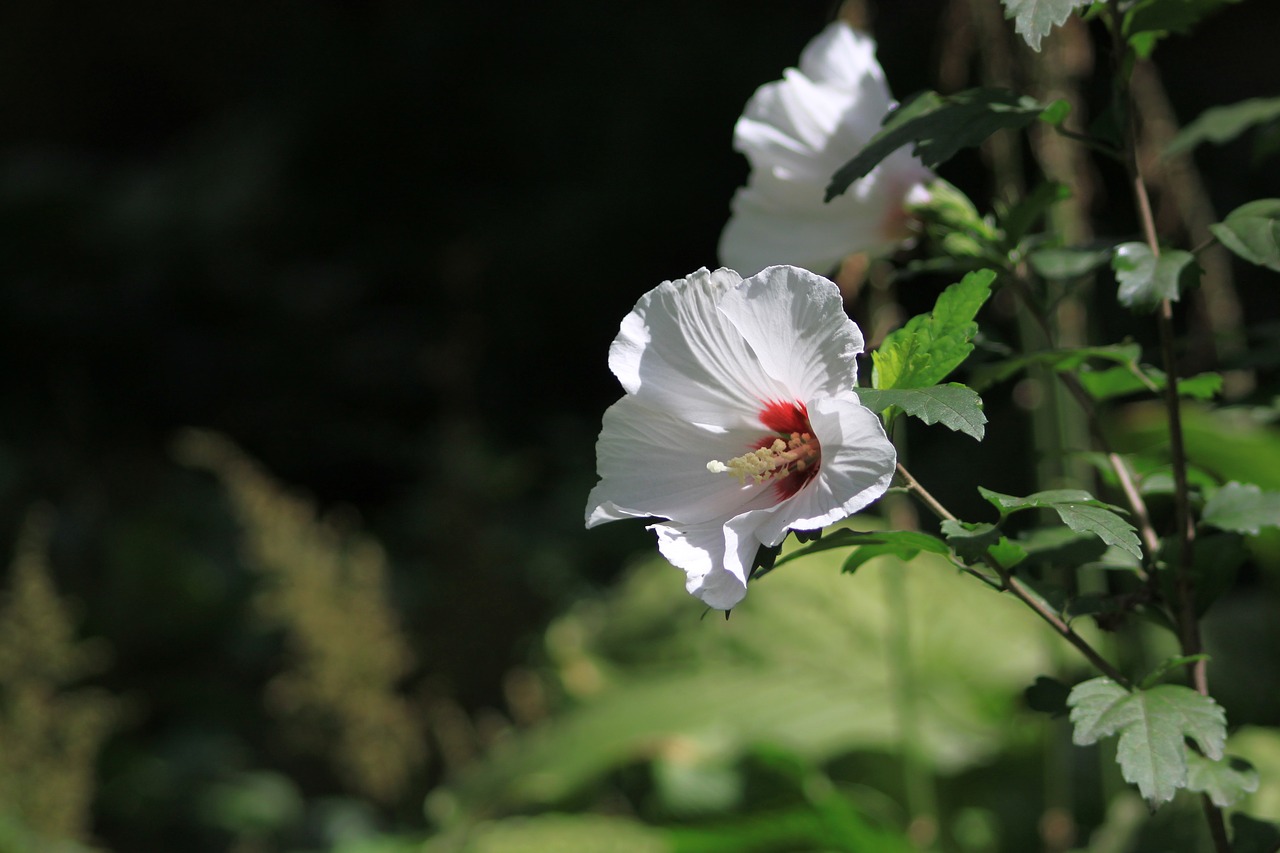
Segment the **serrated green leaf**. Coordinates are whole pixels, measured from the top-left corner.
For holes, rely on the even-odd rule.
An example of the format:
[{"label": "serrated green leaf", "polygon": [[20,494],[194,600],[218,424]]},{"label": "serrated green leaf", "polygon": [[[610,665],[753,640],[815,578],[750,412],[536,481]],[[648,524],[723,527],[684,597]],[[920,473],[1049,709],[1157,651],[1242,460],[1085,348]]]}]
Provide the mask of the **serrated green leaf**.
[{"label": "serrated green leaf", "polygon": [[1230,213],[1223,222],[1211,225],[1210,230],[1219,241],[1238,256],[1250,262],[1280,272],[1280,199],[1260,199],[1241,206]]},{"label": "serrated green leaf", "polygon": [[903,146],[913,144],[915,153],[927,167],[932,167],[949,159],[960,149],[978,145],[994,132],[1005,128],[1021,129],[1036,121],[1047,106],[1031,98],[1003,90],[976,88],[945,96],[932,91],[924,91],[909,99],[887,116],[881,129],[858,154],[836,172],[826,190],[825,199],[829,201],[845,192],[852,183],[868,174],[878,163]]},{"label": "serrated green leaf", "polygon": [[1253,98],[1233,104],[1210,108],[1180,130],[1167,145],[1164,152],[1165,157],[1188,151],[1205,142],[1220,144],[1228,143],[1253,126],[1280,120],[1280,97],[1267,98]]},{"label": "serrated green leaf", "polygon": [[[1160,393],[1166,388],[1167,380],[1165,373],[1156,367],[1144,366],[1136,369],[1140,375],[1131,367],[1122,366],[1100,371],[1082,371],[1076,377],[1093,398],[1100,401],[1139,392]],[[1204,373],[1178,380],[1179,396],[1202,400],[1210,400],[1221,391],[1223,379],[1218,373]]]},{"label": "serrated green leaf", "polygon": [[1005,17],[1015,19],[1015,31],[1020,34],[1032,49],[1039,52],[1041,40],[1056,26],[1061,26],[1075,9],[1089,4],[1090,0],[1002,0],[1006,9]]},{"label": "serrated green leaf", "polygon": [[973,350],[972,339],[977,332],[976,314],[989,297],[995,273],[988,269],[967,274],[961,281],[950,286],[940,295],[931,314],[913,316],[904,327],[888,335],[873,354],[872,385],[877,390],[908,388],[926,388],[936,385],[961,364]]},{"label": "serrated green leaf", "polygon": [[1111,263],[1119,284],[1118,297],[1121,304],[1136,312],[1152,312],[1166,299],[1177,301],[1182,290],[1190,286],[1197,280],[1199,268],[1192,253],[1178,250],[1164,251],[1157,257],[1145,243],[1131,242],[1117,246]]},{"label": "serrated green leaf", "polygon": [[875,412],[880,412],[890,407],[900,408],[908,415],[919,418],[927,424],[941,423],[952,430],[962,432],[980,441],[984,436],[986,419],[981,398],[971,389],[957,382],[930,388],[890,389],[883,390],[861,389],[857,392],[863,405]]},{"label": "serrated green leaf", "polygon": [[940,529],[946,537],[947,543],[961,559],[971,563],[979,562],[985,557],[988,550],[1000,540],[1001,534],[997,526],[986,523],[972,523],[949,519],[941,522]]},{"label": "serrated green leaf", "polygon": [[1001,512],[1002,518],[1013,512],[1036,508],[1053,509],[1065,524],[1073,530],[1097,536],[1106,543],[1121,548],[1138,559],[1142,557],[1141,544],[1134,527],[1116,514],[1121,508],[1099,501],[1086,491],[1069,489],[1043,491],[1023,498],[1003,494],[979,487],[980,493]]},{"label": "serrated green leaf", "polygon": [[1222,808],[1231,807],[1246,794],[1256,792],[1260,783],[1258,773],[1249,762],[1234,756],[1228,756],[1216,761],[1189,750],[1186,755],[1188,767],[1188,790],[1207,794],[1213,803]]},{"label": "serrated green leaf", "polygon": [[1024,690],[1024,698],[1029,708],[1042,713],[1047,713],[1056,718],[1068,714],[1067,700],[1071,689],[1065,684],[1053,678],[1046,676],[1038,676],[1033,684]]},{"label": "serrated green leaf", "polygon": [[1112,256],[1112,247],[1100,248],[1076,247],[1046,247],[1031,252],[1028,256],[1028,261],[1033,271],[1038,275],[1046,279],[1057,281],[1074,279],[1087,275],[1108,264]]},{"label": "serrated green leaf", "polygon": [[1280,492],[1265,492],[1257,485],[1232,481],[1221,487],[1206,504],[1202,516],[1202,522],[1222,530],[1257,535],[1263,527],[1280,527]]},{"label": "serrated green leaf", "polygon": [[1154,807],[1171,799],[1177,790],[1188,785],[1188,763],[1184,738],[1191,738],[1206,756],[1214,760],[1222,757],[1226,734],[1224,710],[1211,699],[1183,686],[1167,684],[1131,692],[1105,677],[1083,682],[1072,689],[1067,701],[1073,726],[1073,743],[1084,746],[1118,733],[1117,759],[1126,781],[1137,785],[1144,798]]},{"label": "serrated green leaf", "polygon": [[[793,549],[775,561],[775,568],[804,556],[838,548],[856,548],[860,551],[872,546],[882,549],[869,555],[866,559],[884,554],[891,554],[905,560],[911,559],[922,552],[947,555],[948,549],[945,543],[936,537],[919,531],[885,531],[863,532],[842,528],[829,533],[821,539],[800,548]],[[851,571],[867,560],[858,560],[851,568],[847,560],[844,571]]]}]

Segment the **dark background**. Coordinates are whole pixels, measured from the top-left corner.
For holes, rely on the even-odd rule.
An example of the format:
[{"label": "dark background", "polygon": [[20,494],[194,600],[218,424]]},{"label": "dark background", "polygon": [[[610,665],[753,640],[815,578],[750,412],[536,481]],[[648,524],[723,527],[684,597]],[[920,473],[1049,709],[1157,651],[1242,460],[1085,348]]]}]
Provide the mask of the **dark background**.
[{"label": "dark background", "polygon": [[[498,684],[552,614],[612,580],[630,552],[651,547],[640,524],[581,530],[601,411],[619,394],[604,359],[618,322],[645,289],[716,262],[715,243],[747,164],[730,147],[733,123],[756,86],[778,77],[835,12],[830,2],[480,4],[289,2],[11,4],[0,16],[0,543],[11,545],[27,508],[44,501],[57,513],[51,556],[59,589],[75,603],[81,633],[108,641],[113,662],[94,683],[135,699],[138,710],[106,748],[96,829],[109,847],[196,843],[202,829],[132,816],[114,779],[143,754],[180,762],[165,745],[194,728],[297,771],[308,794],[337,788],[325,769],[273,754],[256,695],[279,653],[269,640],[254,640],[241,610],[252,591],[225,502],[210,477],[175,463],[170,448],[177,430],[193,426],[219,431],[324,510],[352,511],[390,553],[395,605],[422,667],[414,676],[470,711],[502,705]],[[1269,55],[1280,18],[1268,0],[1254,0],[1215,16],[1194,43],[1174,37],[1157,54],[1179,118],[1187,122],[1207,106],[1276,93]],[[897,96],[935,85],[944,27],[942,0],[896,0],[871,6],[882,61]],[[977,453],[954,454],[958,439],[921,437],[921,458],[938,460],[941,495],[964,506],[977,482],[1020,494],[1032,475],[1007,461],[1016,438],[997,435]],[[1253,197],[1280,194],[1273,169],[1251,168],[1245,143],[1198,152],[1220,214]],[[1240,291],[1252,318],[1276,318],[1275,280],[1245,273]],[[980,199],[988,189],[980,160],[967,156],[942,173]],[[1129,233],[1133,219],[1114,195],[1099,214],[1113,234]],[[420,790],[385,819],[420,823]],[[176,808],[181,790],[157,793],[153,809]],[[1116,314],[1109,327],[1141,336],[1137,322]],[[928,308],[929,283],[911,301]]]}]

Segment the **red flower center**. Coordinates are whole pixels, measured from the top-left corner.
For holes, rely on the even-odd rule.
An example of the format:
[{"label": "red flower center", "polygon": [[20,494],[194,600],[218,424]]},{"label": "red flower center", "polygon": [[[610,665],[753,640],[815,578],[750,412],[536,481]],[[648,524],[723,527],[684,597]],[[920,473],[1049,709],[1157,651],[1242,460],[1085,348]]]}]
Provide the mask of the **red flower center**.
[{"label": "red flower center", "polygon": [[809,423],[806,406],[799,402],[770,402],[760,413],[760,422],[773,433],[765,436],[752,445],[754,449],[725,463],[713,461],[706,467],[714,473],[732,473],[744,485],[749,477],[757,484],[771,483],[779,502],[785,500],[800,491],[818,472],[821,459],[821,447]]}]

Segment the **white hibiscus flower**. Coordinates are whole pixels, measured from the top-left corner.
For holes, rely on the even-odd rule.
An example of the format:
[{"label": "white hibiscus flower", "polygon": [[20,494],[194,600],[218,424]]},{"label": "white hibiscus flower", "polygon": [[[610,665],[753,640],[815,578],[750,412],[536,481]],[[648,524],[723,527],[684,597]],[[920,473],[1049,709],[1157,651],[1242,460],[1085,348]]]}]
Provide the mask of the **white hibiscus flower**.
[{"label": "white hibiscus flower", "polygon": [[830,203],[823,203],[825,190],[835,172],[858,153],[878,130],[892,102],[882,69],[875,58],[875,43],[871,37],[839,21],[831,24],[802,51],[799,68],[785,69],[783,79],[762,86],[749,101],[734,130],[734,148],[747,156],[752,168],[747,185],[737,191],[731,203],[732,215],[719,241],[720,262],[743,272],[754,272],[770,264],[791,263],[821,274],[831,274],[847,256],[857,253],[879,254],[890,251],[910,235],[906,203],[928,200],[924,184],[934,177],[906,148],[899,149]]},{"label": "white hibiscus flower", "polygon": [[588,498],[586,526],[633,517],[663,518],[652,526],[664,557],[687,573],[687,589],[713,608],[728,610],[741,601],[758,548],[780,544],[790,529],[814,531],[866,507],[884,493],[893,477],[897,456],[876,415],[861,405],[856,394],[856,356],[865,346],[860,330],[843,312],[840,294],[832,282],[796,267],[773,266],[745,280],[732,270],[699,271],[685,279],[663,283],[642,297],[624,321],[610,351],[609,364],[627,394],[607,410],[597,446],[599,482]]}]

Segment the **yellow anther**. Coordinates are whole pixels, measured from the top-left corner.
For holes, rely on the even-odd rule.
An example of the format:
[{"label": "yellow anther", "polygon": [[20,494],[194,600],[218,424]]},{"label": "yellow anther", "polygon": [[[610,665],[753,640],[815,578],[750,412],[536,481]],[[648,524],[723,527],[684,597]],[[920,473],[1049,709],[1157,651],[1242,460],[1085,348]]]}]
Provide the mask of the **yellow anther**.
[{"label": "yellow anther", "polygon": [[730,459],[727,463],[714,460],[707,463],[707,470],[713,473],[730,473],[738,479],[739,483],[745,485],[748,478],[759,484],[784,477],[794,472],[802,472],[819,459],[819,447],[808,433],[792,433],[785,442],[781,436],[768,445]]}]

